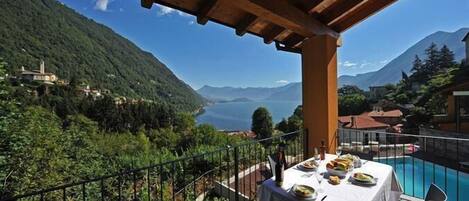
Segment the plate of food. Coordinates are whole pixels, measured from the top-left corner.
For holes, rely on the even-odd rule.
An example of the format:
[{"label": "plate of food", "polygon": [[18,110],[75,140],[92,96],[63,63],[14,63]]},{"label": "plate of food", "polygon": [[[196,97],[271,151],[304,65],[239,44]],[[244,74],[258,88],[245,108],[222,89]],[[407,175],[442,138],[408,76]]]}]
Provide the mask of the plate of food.
[{"label": "plate of food", "polygon": [[350,177],[352,182],[352,183],[360,185],[376,185],[377,181],[378,180],[371,175],[366,173],[358,172],[356,173],[355,173]]},{"label": "plate of food", "polygon": [[346,155],[343,155],[338,158],[343,159],[344,159],[348,160],[353,161],[353,165],[356,169],[357,168],[361,167],[362,163],[360,157],[355,155],[348,154],[344,154]]},{"label": "plate of food", "polygon": [[327,163],[326,168],[328,173],[333,176],[345,177],[346,175],[353,166],[353,162],[349,160],[343,159],[336,159]]},{"label": "plate of food", "polygon": [[299,185],[295,184],[291,189],[290,192],[293,196],[301,200],[314,200],[317,198],[317,194],[316,190],[312,187],[305,185]]},{"label": "plate of food", "polygon": [[309,160],[304,162],[299,165],[300,168],[306,171],[313,171],[317,169],[319,165],[316,161],[313,160]]}]

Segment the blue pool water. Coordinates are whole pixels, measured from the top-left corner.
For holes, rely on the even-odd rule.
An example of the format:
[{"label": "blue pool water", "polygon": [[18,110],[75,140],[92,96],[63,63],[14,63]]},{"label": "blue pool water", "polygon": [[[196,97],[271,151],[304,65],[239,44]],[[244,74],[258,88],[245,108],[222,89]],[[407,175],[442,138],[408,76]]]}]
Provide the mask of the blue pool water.
[{"label": "blue pool water", "polygon": [[[446,191],[450,201],[469,201],[469,174],[450,169],[433,163],[416,158],[409,157],[395,159],[391,158],[387,159],[378,159],[379,162],[392,165],[398,177],[400,183],[406,195],[421,198],[423,199],[431,183],[434,183]],[[457,195],[457,190],[459,187],[459,195]]]}]

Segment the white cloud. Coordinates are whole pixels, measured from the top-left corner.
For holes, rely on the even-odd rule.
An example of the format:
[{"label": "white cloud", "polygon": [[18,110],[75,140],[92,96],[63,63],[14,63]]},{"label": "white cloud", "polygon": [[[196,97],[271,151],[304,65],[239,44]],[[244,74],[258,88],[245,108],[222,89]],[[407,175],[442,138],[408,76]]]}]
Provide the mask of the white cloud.
[{"label": "white cloud", "polygon": [[108,0],[96,0],[96,3],[94,9],[102,11],[107,11],[108,4],[111,2]]},{"label": "white cloud", "polygon": [[191,16],[181,11],[171,8],[161,5],[157,5],[159,9],[158,10],[157,14],[160,16],[169,15],[175,13],[179,15],[180,16]]},{"label": "white cloud", "polygon": [[170,14],[176,11],[176,10],[165,6],[159,5],[158,4],[159,9],[158,11],[158,15],[160,15],[161,16]]},{"label": "white cloud", "polygon": [[188,22],[189,25],[193,25],[195,22],[191,20],[191,21]]},{"label": "white cloud", "polygon": [[287,84],[290,82],[286,80],[279,80],[275,82],[278,84]]},{"label": "white cloud", "polygon": [[349,61],[345,61],[342,65],[345,67],[352,67],[357,65],[357,63],[354,63]]},{"label": "white cloud", "polygon": [[364,62],[360,64],[359,68],[363,68],[373,65],[378,65],[370,62],[364,61]]}]

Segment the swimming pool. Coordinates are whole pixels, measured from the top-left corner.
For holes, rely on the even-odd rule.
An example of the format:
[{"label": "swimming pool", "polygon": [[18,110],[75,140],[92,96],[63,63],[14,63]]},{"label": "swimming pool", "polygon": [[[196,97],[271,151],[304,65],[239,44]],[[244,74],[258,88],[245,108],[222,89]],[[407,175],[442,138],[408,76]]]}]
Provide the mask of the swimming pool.
[{"label": "swimming pool", "polygon": [[[391,158],[374,160],[379,162],[391,165],[396,173],[405,194],[414,197],[423,198],[428,190],[431,183],[434,183],[446,191],[448,197],[448,201],[469,201],[469,174],[461,172],[455,170],[413,157],[403,157],[399,158]],[[457,191],[458,187],[460,191]]]}]

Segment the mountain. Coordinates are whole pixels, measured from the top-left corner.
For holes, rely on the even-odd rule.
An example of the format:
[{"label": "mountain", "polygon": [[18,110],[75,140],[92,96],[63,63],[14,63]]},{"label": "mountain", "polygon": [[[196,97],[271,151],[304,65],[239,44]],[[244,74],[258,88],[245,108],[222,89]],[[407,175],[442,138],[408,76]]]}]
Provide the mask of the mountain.
[{"label": "mountain", "polygon": [[282,87],[276,88],[275,92],[270,95],[270,96],[265,99],[268,100],[273,100],[292,101],[301,101],[302,99],[302,83],[298,82],[299,83],[293,83],[286,85]]},{"label": "mountain", "polygon": [[267,88],[269,87],[250,87],[246,88],[224,87],[220,87],[204,86],[196,91],[201,95],[206,98],[213,101],[219,101],[224,102],[243,98],[252,100],[257,101],[263,100],[284,101],[300,101],[302,98],[301,83],[292,83],[279,87]]},{"label": "mountain", "polygon": [[367,90],[369,86],[375,86],[384,85],[390,83],[397,83],[401,79],[402,71],[409,74],[412,67],[412,62],[417,54],[421,59],[425,59],[424,53],[425,49],[429,47],[433,41],[440,48],[445,44],[454,52],[456,61],[461,61],[465,56],[465,48],[464,43],[460,40],[469,32],[469,28],[462,28],[455,32],[448,32],[438,31],[428,36],[421,40],[394,59],[378,71],[352,76],[345,75],[339,77],[339,86],[348,85],[356,85],[361,88]]},{"label": "mountain", "polygon": [[62,79],[70,79],[74,77],[87,80],[93,86],[108,89],[113,93],[128,97],[149,99],[170,104],[181,110],[188,111],[193,111],[204,105],[204,100],[189,86],[179,79],[161,62],[150,53],[142,50],[130,41],[119,35],[109,28],[83,16],[55,0],[3,0],[0,9],[0,55],[8,64],[9,71],[13,72],[24,66],[29,70],[38,68],[39,61],[44,59],[46,66],[46,71],[55,73]]}]

